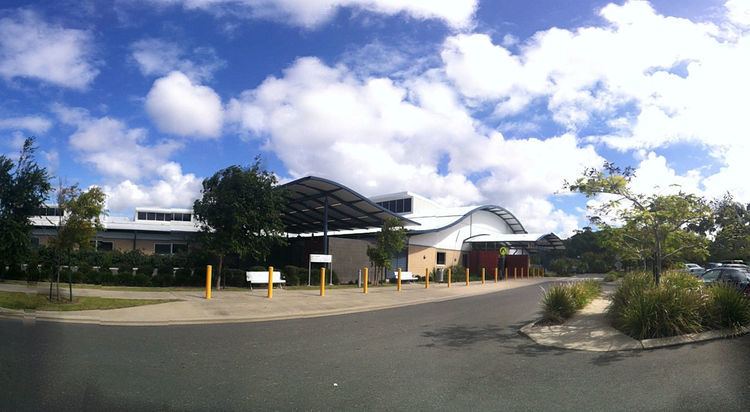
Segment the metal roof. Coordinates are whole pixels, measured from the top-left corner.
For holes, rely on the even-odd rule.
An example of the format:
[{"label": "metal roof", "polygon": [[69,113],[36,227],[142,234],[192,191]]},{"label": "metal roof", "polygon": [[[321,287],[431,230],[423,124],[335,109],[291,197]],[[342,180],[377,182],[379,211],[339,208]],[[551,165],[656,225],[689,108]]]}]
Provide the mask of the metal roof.
[{"label": "metal roof", "polygon": [[510,246],[532,246],[537,248],[550,250],[555,249],[560,250],[565,249],[563,242],[558,236],[553,233],[545,234],[497,234],[477,235],[466,240],[467,243],[498,243]]},{"label": "metal roof", "polygon": [[[502,207],[494,205],[484,205],[472,207],[460,208],[460,215],[439,215],[453,211],[448,209],[436,211],[437,216],[432,216],[431,219],[427,217],[423,219],[416,216],[409,217],[423,224],[424,229],[417,228],[414,230],[410,230],[410,233],[419,234],[434,232],[443,230],[451,227],[457,224],[470,215],[479,211],[487,211],[493,213],[499,217],[507,224],[514,234],[523,234],[527,233],[525,229],[518,219],[509,211]],[[441,218],[452,218],[453,220],[447,224],[434,224],[434,220],[445,221]]]},{"label": "metal roof", "polygon": [[374,203],[364,196],[345,186],[327,179],[311,176],[307,176],[277,187],[286,191],[287,202],[282,213],[282,219],[286,227],[286,232],[292,234],[318,233],[323,231],[324,226],[326,203],[327,205],[327,229],[331,231],[361,229],[381,227],[388,216],[398,219],[403,225],[418,225],[420,224],[390,211]]}]

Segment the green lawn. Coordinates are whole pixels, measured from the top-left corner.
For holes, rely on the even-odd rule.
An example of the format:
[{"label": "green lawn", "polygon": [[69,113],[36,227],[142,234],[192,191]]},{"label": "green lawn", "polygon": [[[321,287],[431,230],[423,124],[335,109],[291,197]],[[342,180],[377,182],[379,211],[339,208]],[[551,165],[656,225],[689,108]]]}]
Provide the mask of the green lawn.
[{"label": "green lawn", "polygon": [[21,292],[0,292],[0,307],[11,309],[20,310],[61,311],[74,311],[104,309],[113,309],[145,305],[172,302],[177,300],[155,299],[118,299],[95,297],[74,297],[73,302],[49,302],[47,295],[29,294]]}]

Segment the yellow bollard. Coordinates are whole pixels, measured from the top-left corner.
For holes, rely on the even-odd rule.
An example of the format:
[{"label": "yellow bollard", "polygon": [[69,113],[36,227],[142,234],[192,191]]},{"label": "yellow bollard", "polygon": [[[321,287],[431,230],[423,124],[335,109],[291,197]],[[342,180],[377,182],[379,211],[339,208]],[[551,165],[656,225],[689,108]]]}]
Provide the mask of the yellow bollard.
[{"label": "yellow bollard", "polygon": [[514,272],[513,270],[514,275],[514,279],[517,279],[517,269],[518,268],[514,267]]},{"label": "yellow bollard", "polygon": [[212,271],[212,267],[211,265],[207,265],[206,276],[206,284],[205,299],[210,300],[211,298],[211,293]]},{"label": "yellow bollard", "polygon": [[398,268],[397,279],[397,291],[400,292],[401,290],[401,286],[402,272],[401,268]]},{"label": "yellow bollard", "polygon": [[497,283],[498,281],[498,276],[499,268],[496,267],[494,271],[494,282]]},{"label": "yellow bollard", "polygon": [[325,271],[325,267],[321,267],[320,270],[320,296],[325,296],[325,284],[326,278]]},{"label": "yellow bollard", "polygon": [[366,294],[368,293],[368,267],[365,267],[364,270],[364,276],[363,293]]},{"label": "yellow bollard", "polygon": [[268,290],[267,297],[272,300],[273,294],[273,266],[269,266],[268,271]]},{"label": "yellow bollard", "polygon": [[425,268],[425,288],[429,288],[429,273],[428,268]]},{"label": "yellow bollard", "polygon": [[447,279],[447,287],[450,288],[451,284],[451,268],[448,268]]},{"label": "yellow bollard", "polygon": [[470,273],[469,268],[466,268],[465,271],[465,282],[466,286],[469,286],[470,278]]},{"label": "yellow bollard", "polygon": [[481,284],[484,285],[485,283],[485,268],[483,267],[481,271]]}]

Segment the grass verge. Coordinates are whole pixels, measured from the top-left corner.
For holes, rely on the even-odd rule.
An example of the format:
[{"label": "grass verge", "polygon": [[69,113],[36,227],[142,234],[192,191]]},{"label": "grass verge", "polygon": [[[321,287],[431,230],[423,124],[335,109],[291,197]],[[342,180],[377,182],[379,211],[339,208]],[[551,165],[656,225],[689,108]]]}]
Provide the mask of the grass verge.
[{"label": "grass verge", "polygon": [[172,302],[177,300],[161,299],[121,299],[94,297],[74,297],[73,302],[50,302],[46,295],[28,294],[21,292],[0,292],[0,307],[18,310],[59,311],[73,311],[109,309],[114,309],[138,306]]}]

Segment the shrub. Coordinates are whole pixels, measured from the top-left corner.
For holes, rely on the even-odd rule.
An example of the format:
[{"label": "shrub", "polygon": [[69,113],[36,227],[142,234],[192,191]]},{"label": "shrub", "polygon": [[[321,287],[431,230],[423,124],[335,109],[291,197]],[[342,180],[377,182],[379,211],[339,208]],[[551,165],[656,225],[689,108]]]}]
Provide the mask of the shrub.
[{"label": "shrub", "polygon": [[246,271],[241,269],[224,268],[222,273],[224,285],[230,286],[241,287],[245,286],[246,282]]},{"label": "shrub", "polygon": [[140,270],[135,275],[131,276],[130,282],[132,282],[130,284],[134,286],[141,286],[146,287],[151,286],[151,276],[144,273],[141,273]]},{"label": "shrub", "polygon": [[656,286],[650,273],[637,272],[625,276],[622,282],[613,295],[608,312],[612,320],[613,326],[632,337],[639,339],[665,337],[681,334],[698,332],[704,329],[704,324],[706,301],[705,292],[691,279],[678,275],[665,276],[660,285]]},{"label": "shrub", "polygon": [[134,282],[134,279],[132,267],[129,265],[124,266],[119,266],[116,277],[116,284],[124,286],[132,286]]},{"label": "shrub", "polygon": [[661,278],[661,282],[664,286],[669,287],[673,287],[685,289],[697,289],[703,286],[703,282],[698,278],[689,273],[683,272],[673,271],[675,272],[669,272]]},{"label": "shrub", "polygon": [[112,272],[108,267],[101,267],[98,271],[100,281],[102,285],[108,285],[106,286],[117,285],[118,279]]},{"label": "shrub", "polygon": [[581,281],[566,285],[569,289],[572,298],[575,304],[576,309],[582,309],[595,298],[601,294],[601,285],[599,281],[591,279],[587,280]]},{"label": "shrub", "polygon": [[175,278],[174,283],[175,285],[184,286],[193,285],[191,273],[191,269],[187,268],[179,268],[175,274]]},{"label": "shrub", "polygon": [[162,265],[158,267],[156,275],[153,280],[153,284],[157,286],[164,287],[172,286],[175,282],[175,277],[173,273],[173,268],[169,265],[162,264]]},{"label": "shrub", "polygon": [[572,295],[569,289],[566,285],[554,285],[546,291],[542,298],[543,318],[545,320],[556,323],[560,323],[574,314],[576,310],[576,305]]},{"label": "shrub", "polygon": [[283,272],[285,279],[289,285],[301,285],[301,276],[300,272],[301,272],[300,268],[292,265],[288,265],[283,267]]},{"label": "shrub", "polygon": [[714,327],[725,328],[737,328],[745,325],[750,324],[750,299],[748,299],[732,285],[720,284],[709,289],[709,299],[708,312],[710,325]]}]

